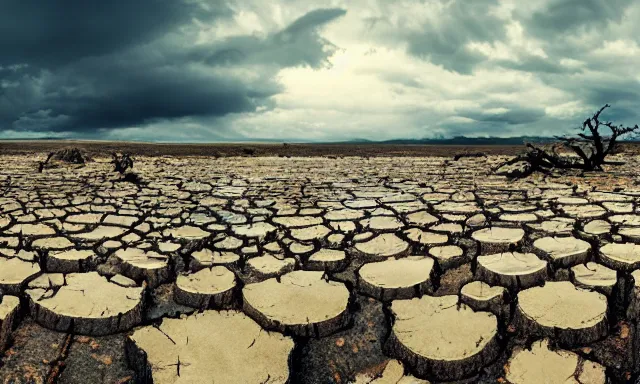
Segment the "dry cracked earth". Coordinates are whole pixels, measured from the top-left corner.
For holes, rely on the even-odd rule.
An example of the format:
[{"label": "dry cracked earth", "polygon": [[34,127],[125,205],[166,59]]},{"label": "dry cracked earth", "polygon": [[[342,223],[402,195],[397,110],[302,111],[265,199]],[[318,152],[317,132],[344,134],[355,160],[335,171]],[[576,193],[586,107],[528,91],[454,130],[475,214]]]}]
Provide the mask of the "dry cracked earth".
[{"label": "dry cracked earth", "polygon": [[108,158],[99,157],[83,166],[61,164],[37,173],[39,155],[0,155],[0,383],[513,383],[558,383],[591,384],[637,382],[640,371],[640,279],[640,189],[636,184],[640,157],[628,157],[626,165],[598,174],[535,177],[514,182],[491,174],[491,168],[505,157],[471,158],[454,161],[442,157],[316,158],[246,157],[137,157],[134,169],[143,182],[124,182],[111,169]]}]

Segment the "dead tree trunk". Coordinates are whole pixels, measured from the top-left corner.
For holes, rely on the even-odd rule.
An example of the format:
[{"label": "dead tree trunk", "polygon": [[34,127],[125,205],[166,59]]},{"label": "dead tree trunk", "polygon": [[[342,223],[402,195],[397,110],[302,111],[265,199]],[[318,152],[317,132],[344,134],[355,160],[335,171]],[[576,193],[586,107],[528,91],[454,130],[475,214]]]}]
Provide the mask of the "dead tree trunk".
[{"label": "dead tree trunk", "polygon": [[128,168],[133,168],[133,160],[129,154],[123,154],[119,156],[115,153],[112,154],[113,159],[111,163],[114,165],[114,171],[121,173],[119,174],[125,174]]},{"label": "dead tree trunk", "polygon": [[[576,135],[579,137],[555,137],[559,142],[549,150],[537,147],[530,143],[526,144],[528,152],[507,161],[494,168],[495,173],[515,178],[521,178],[526,177],[535,172],[549,173],[554,169],[578,169],[584,171],[602,171],[605,164],[620,164],[613,162],[607,162],[606,157],[614,152],[618,139],[627,134],[635,132],[639,129],[638,125],[631,127],[617,126],[610,122],[600,122],[600,114],[611,105],[606,104],[591,117],[584,121],[581,128],[581,132]],[[579,157],[563,156],[557,152],[558,146],[572,151]],[[612,133],[608,136],[603,136],[600,131],[600,127],[607,127]],[[520,162],[521,167],[513,167]]]}]

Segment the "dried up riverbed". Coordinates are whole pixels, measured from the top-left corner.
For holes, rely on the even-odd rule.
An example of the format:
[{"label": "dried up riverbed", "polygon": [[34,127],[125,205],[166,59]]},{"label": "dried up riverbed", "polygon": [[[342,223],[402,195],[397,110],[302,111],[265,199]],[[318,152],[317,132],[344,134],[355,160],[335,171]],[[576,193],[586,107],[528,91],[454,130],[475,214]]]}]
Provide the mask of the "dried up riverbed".
[{"label": "dried up riverbed", "polygon": [[0,155],[0,383],[211,383],[578,383],[635,382],[640,372],[640,336],[638,329],[640,279],[640,187],[636,186],[640,157],[626,157],[626,165],[597,174],[550,177],[513,181],[491,175],[491,168],[505,157],[470,158],[362,157],[137,157],[134,169],[143,182],[136,184],[119,180],[105,156],[81,166],[58,163],[39,174],[37,163],[44,155]]}]

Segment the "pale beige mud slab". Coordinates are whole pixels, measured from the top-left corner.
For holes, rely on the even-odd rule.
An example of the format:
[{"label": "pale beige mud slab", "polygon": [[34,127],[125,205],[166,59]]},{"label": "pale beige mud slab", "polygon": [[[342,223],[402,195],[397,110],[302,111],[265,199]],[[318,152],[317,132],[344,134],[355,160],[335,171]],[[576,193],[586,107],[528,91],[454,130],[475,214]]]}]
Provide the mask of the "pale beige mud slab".
[{"label": "pale beige mud slab", "polygon": [[584,225],[583,229],[581,232],[582,236],[589,238],[596,238],[601,237],[610,233],[611,231],[611,224],[604,220],[593,220]]},{"label": "pale beige mud slab", "polygon": [[175,285],[175,289],[174,296],[177,303],[196,308],[222,308],[227,307],[232,303],[236,284],[235,274],[223,266],[216,266],[209,269],[203,269],[195,273],[178,275]]},{"label": "pale beige mud slab", "polygon": [[477,278],[486,282],[491,285],[498,285],[506,287],[513,290],[519,290],[542,284],[547,278],[547,262],[540,259],[532,253],[506,252],[497,254],[482,256],[477,257],[477,265],[476,274]]},{"label": "pale beige mud slab", "polygon": [[634,281],[633,289],[631,295],[631,300],[629,306],[627,310],[627,317],[632,318],[636,318],[640,317],[640,270],[636,270],[630,274]]},{"label": "pale beige mud slab", "polygon": [[591,248],[591,244],[583,240],[577,239],[573,237],[545,237],[537,240],[533,243],[534,251],[539,255],[557,267],[566,268],[585,263],[588,259]]},{"label": "pale beige mud slab", "polygon": [[126,288],[111,283],[104,277],[95,272],[87,273],[73,273],[65,276],[66,283],[56,291],[43,288],[35,288],[26,290],[30,300],[30,306],[31,312],[36,321],[48,328],[59,331],[90,335],[107,335],[125,331],[138,324],[142,319],[143,296],[143,287]]},{"label": "pale beige mud slab", "polygon": [[449,238],[447,234],[437,233],[429,231],[425,231],[417,228],[411,228],[411,229],[404,231],[405,236],[410,240],[415,243],[419,244],[421,246],[429,246],[445,244],[447,243]]},{"label": "pale beige mud slab", "polygon": [[196,240],[206,238],[212,234],[199,228],[192,226],[186,225],[183,226],[166,230],[163,234],[168,237],[172,237],[181,240]]},{"label": "pale beige mud slab", "polygon": [[589,263],[577,265],[571,268],[571,278],[576,286],[598,291],[608,296],[612,294],[613,289],[617,282],[617,275],[616,271],[594,262],[587,262]]},{"label": "pale beige mud slab", "polygon": [[431,278],[433,273],[434,261],[432,258],[420,256],[411,256],[406,258],[396,259],[391,259],[379,262],[372,263],[368,263],[361,267],[358,272],[358,289],[365,294],[383,301],[402,299],[408,299],[413,297],[420,296],[432,290],[432,285]]},{"label": "pale beige mud slab", "polygon": [[95,253],[91,250],[80,250],[72,249],[67,251],[57,252],[52,252],[47,255],[46,262],[46,268],[49,273],[67,273],[80,272],[87,267],[90,261],[96,257]]},{"label": "pale beige mud slab", "polygon": [[543,339],[533,343],[530,350],[518,346],[514,351],[509,361],[505,367],[506,378],[510,384],[539,384],[543,383],[582,384],[606,384],[605,367],[597,363],[580,358],[577,354],[564,350],[549,350],[549,339]]},{"label": "pale beige mud slab", "polygon": [[492,286],[481,281],[473,281],[463,286],[460,293],[460,297],[462,302],[468,305],[473,309],[477,311],[487,311],[498,315],[502,314],[506,302],[505,300],[506,288],[499,286]]},{"label": "pale beige mud slab", "polygon": [[397,360],[389,360],[383,370],[379,375],[375,375],[363,373],[357,374],[355,380],[352,384],[431,384],[426,380],[418,379],[410,375],[405,375],[405,368],[401,362]]},{"label": "pale beige mud slab", "polygon": [[601,247],[599,255],[600,257],[600,262],[610,268],[622,271],[631,271],[640,268],[640,245],[632,243],[610,243]]},{"label": "pale beige mud slab", "polygon": [[242,290],[244,307],[244,311],[265,328],[302,336],[325,336],[343,327],[348,319],[347,306],[349,299],[349,292],[344,284],[325,280],[322,272],[308,271],[295,271],[282,276],[279,281],[274,278],[258,283],[246,285]]},{"label": "pale beige mud slab", "polygon": [[168,262],[168,257],[152,251],[148,251],[138,248],[126,248],[115,251],[115,257],[121,261],[123,266],[122,274],[134,280],[138,281],[142,280],[146,281],[150,288],[154,288],[170,280],[170,268]]},{"label": "pale beige mud slab", "polygon": [[217,265],[221,265],[230,268],[235,267],[240,260],[240,256],[238,254],[231,252],[224,252],[214,251],[206,248],[199,251],[196,251],[191,254],[190,268],[195,271]]},{"label": "pale beige mud slab", "polygon": [[323,248],[310,256],[305,264],[305,268],[309,270],[324,271],[338,271],[344,269],[347,265],[348,259],[346,254],[343,250],[329,249]]},{"label": "pale beige mud slab", "polygon": [[433,257],[437,262],[441,269],[448,269],[459,265],[463,263],[468,260],[464,254],[464,250],[458,246],[454,245],[447,245],[443,246],[439,246],[433,247],[429,249],[429,255]]},{"label": "pale beige mud slab", "polygon": [[267,255],[252,258],[248,261],[246,266],[248,271],[260,279],[266,279],[283,275],[292,271],[295,269],[296,262],[294,258],[277,257],[268,253]]},{"label": "pale beige mud slab", "polygon": [[25,284],[29,279],[40,273],[40,268],[38,264],[34,262],[24,261],[17,257],[8,258],[0,257],[0,290],[7,294],[13,294],[18,295]]},{"label": "pale beige mud slab", "polygon": [[355,245],[355,250],[359,253],[372,259],[406,255],[409,251],[409,244],[394,234],[386,233],[373,237],[372,239]]},{"label": "pale beige mud slab", "polygon": [[547,282],[544,287],[536,287],[521,291],[518,295],[518,304],[516,310],[516,323],[519,331],[527,335],[546,337],[555,339],[563,345],[569,347],[584,346],[607,335],[607,299],[603,294],[578,288],[570,282]]},{"label": "pale beige mud slab", "polygon": [[437,297],[425,296],[419,299],[397,300],[391,304],[391,311],[395,321],[387,344],[392,355],[406,363],[421,377],[432,377],[441,381],[454,380],[473,375],[496,358],[499,352],[497,337],[497,317],[489,312],[476,312],[464,304],[459,304],[457,295]]},{"label": "pale beige mud slab", "polygon": [[481,253],[486,254],[504,252],[508,251],[511,247],[520,243],[524,237],[525,234],[523,230],[519,228],[492,227],[490,228],[485,228],[474,231],[471,237],[480,243]]},{"label": "pale beige mud slab", "polygon": [[8,345],[13,328],[17,319],[18,313],[20,306],[20,301],[18,297],[14,296],[5,295],[0,297],[0,352],[3,352]]},{"label": "pale beige mud slab", "polygon": [[236,225],[232,226],[232,230],[237,236],[245,237],[263,239],[270,235],[276,231],[276,227],[268,223],[262,222],[248,224],[240,225]]},{"label": "pale beige mud slab", "polygon": [[70,235],[75,239],[89,242],[93,242],[102,241],[108,239],[112,239],[120,236],[124,234],[127,230],[126,228],[117,227],[113,226],[103,226],[101,225],[92,230],[88,232],[79,233]]},{"label": "pale beige mud slab", "polygon": [[156,384],[191,383],[219,383],[238,384],[287,383],[289,378],[289,358],[294,346],[293,340],[278,333],[267,332],[245,315],[236,311],[214,311],[210,310],[181,319],[165,319],[158,327],[148,326],[136,329],[129,338],[128,352],[129,362],[139,375],[139,381],[152,381]]}]

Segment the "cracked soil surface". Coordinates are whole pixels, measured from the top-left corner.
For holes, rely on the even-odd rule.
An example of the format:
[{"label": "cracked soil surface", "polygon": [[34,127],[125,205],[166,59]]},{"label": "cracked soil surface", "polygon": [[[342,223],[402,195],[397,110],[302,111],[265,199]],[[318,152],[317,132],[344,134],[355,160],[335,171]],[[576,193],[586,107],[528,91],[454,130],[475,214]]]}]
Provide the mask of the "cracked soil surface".
[{"label": "cracked soil surface", "polygon": [[639,156],[625,156],[626,164],[600,173],[536,176],[518,182],[492,175],[491,169],[507,157],[495,153],[485,158],[351,156],[275,157],[136,156],[133,171],[140,177],[137,183],[123,180],[111,170],[110,158],[98,155],[84,165],[55,162],[41,173],[36,169],[46,154],[13,152],[0,156],[0,383],[512,383],[640,383],[640,281],[640,180],[637,175]]}]

